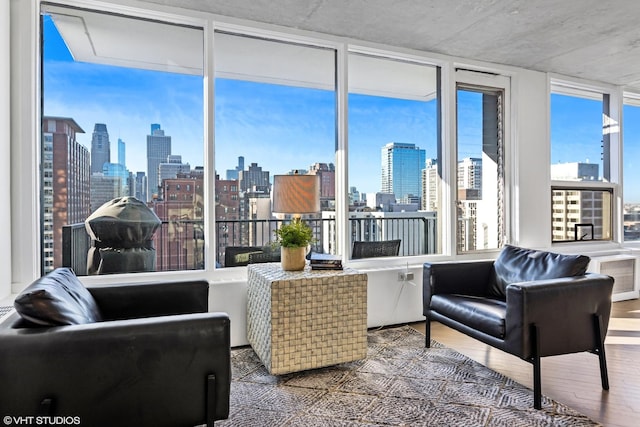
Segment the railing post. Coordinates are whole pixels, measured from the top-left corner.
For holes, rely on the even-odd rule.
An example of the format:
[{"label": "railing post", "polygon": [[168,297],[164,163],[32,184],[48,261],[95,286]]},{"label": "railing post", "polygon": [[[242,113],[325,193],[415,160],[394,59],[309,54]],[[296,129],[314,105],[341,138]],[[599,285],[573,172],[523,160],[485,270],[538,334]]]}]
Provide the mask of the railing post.
[{"label": "railing post", "polygon": [[71,263],[72,257],[72,250],[73,248],[71,243],[72,225],[66,225],[62,227],[62,267],[72,267]]}]

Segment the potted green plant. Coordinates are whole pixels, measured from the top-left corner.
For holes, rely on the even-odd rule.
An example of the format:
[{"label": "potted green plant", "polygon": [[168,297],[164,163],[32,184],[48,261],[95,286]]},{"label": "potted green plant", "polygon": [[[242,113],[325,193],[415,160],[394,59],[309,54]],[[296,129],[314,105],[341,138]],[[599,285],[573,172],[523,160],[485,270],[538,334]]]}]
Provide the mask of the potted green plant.
[{"label": "potted green plant", "polygon": [[280,245],[281,249],[281,262],[283,270],[288,271],[299,271],[304,269],[305,265],[305,257],[309,245],[314,242],[313,232],[311,228],[299,218],[294,218],[291,222],[283,225],[274,231],[276,238],[276,243]]}]

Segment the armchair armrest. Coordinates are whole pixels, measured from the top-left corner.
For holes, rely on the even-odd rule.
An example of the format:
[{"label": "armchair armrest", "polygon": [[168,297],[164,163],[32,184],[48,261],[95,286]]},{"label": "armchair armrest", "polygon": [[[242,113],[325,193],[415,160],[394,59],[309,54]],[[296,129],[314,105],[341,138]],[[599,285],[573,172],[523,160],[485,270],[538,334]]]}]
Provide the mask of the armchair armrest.
[{"label": "armchair armrest", "polygon": [[[178,419],[172,408],[181,408],[180,413],[194,414],[192,425],[203,424],[206,418],[204,402],[215,398],[206,394],[207,375],[214,374],[216,383],[215,404],[217,420],[228,415],[231,373],[230,364],[230,321],[226,313],[199,313],[195,314],[102,322],[98,323],[44,328],[5,329],[1,331],[3,345],[0,349],[0,375],[11,387],[0,387],[0,413],[7,415],[35,414],[42,399],[53,398],[56,413],[80,417],[83,425],[105,425],[105,418],[113,425],[184,425],[184,418]],[[43,364],[43,354],[48,362]]]},{"label": "armchair armrest", "polygon": [[425,263],[423,266],[423,289],[424,309],[428,310],[432,295],[441,294],[460,294],[474,296],[485,296],[493,273],[493,261],[475,261],[473,262],[459,262]]},{"label": "armchair armrest", "polygon": [[506,287],[507,310],[505,324],[506,322],[507,351],[525,358],[531,357],[532,353],[530,334],[530,326],[534,324],[538,327],[539,332],[540,357],[592,350],[597,347],[593,327],[594,315],[601,317],[601,340],[606,335],[611,309],[611,297],[613,285],[613,278],[601,274],[589,273],[582,276],[517,283],[513,283]]},{"label": "armchair armrest", "polygon": [[182,281],[155,283],[139,283],[96,285],[87,287],[99,307],[104,319],[111,320],[193,313],[208,312],[208,297],[209,285],[206,280],[194,280],[192,281]]}]

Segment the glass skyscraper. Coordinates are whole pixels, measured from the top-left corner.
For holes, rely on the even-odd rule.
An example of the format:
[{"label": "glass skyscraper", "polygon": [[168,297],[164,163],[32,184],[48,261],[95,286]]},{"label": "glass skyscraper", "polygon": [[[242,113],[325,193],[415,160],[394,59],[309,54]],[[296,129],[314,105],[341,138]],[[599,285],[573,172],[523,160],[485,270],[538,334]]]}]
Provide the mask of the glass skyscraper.
[{"label": "glass skyscraper", "polygon": [[155,195],[159,195],[159,181],[158,168],[161,163],[166,163],[168,157],[171,153],[171,136],[165,136],[164,131],[161,129],[159,124],[151,124],[151,134],[147,136],[147,183],[148,187],[147,194],[147,201],[151,201]]},{"label": "glass skyscraper", "polygon": [[381,151],[381,192],[394,194],[397,202],[404,203],[420,203],[421,193],[421,174],[426,164],[426,150],[422,149],[411,143],[405,143],[391,142],[384,146]]},{"label": "glass skyscraper", "polygon": [[91,174],[103,172],[103,165],[110,162],[110,142],[106,124],[96,123],[94,126],[94,130],[92,135],[91,148]]}]

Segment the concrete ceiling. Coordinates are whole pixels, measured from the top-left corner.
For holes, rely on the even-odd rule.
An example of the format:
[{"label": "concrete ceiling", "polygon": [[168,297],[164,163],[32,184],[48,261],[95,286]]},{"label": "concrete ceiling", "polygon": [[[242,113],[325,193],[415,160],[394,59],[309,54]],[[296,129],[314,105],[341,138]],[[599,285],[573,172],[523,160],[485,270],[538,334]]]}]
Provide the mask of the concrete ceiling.
[{"label": "concrete ceiling", "polygon": [[624,86],[640,90],[640,1],[636,0],[305,0],[144,0],[150,3],[174,6],[256,21],[390,45],[554,73]]}]

